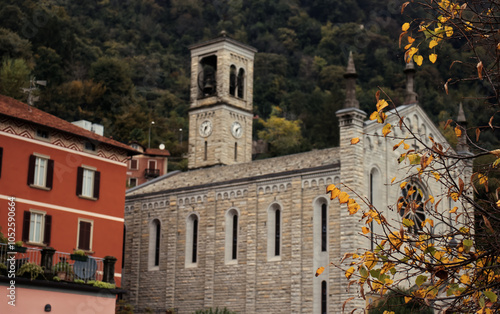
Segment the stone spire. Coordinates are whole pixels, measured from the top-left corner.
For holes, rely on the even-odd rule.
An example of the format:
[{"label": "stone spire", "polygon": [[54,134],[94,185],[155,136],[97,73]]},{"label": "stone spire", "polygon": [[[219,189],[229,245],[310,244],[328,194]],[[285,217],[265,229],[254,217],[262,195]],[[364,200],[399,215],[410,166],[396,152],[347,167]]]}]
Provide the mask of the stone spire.
[{"label": "stone spire", "polygon": [[462,136],[458,137],[458,141],[457,144],[456,149],[459,154],[468,154],[470,153],[468,144],[467,143],[466,129],[467,123],[462,104],[461,102],[459,105],[458,117],[457,118],[457,123],[462,132]]},{"label": "stone spire", "polygon": [[359,108],[359,102],[356,98],[356,94],[355,90],[356,86],[355,81],[358,76],[355,69],[353,58],[352,51],[350,51],[349,56],[348,63],[344,77],[346,80],[346,98],[344,108]]},{"label": "stone spire", "polygon": [[406,88],[404,105],[413,104],[418,103],[418,95],[414,90],[414,81],[415,67],[412,59],[406,64],[404,72],[406,75]]}]

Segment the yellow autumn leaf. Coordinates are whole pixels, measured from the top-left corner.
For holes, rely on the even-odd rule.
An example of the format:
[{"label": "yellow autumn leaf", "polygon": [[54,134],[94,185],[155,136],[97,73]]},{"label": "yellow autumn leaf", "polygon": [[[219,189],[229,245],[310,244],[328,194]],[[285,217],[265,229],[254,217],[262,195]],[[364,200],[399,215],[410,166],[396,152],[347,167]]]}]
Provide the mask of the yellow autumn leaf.
[{"label": "yellow autumn leaf", "polygon": [[483,65],[481,60],[477,65],[476,68],[477,66],[478,76],[481,81],[482,79],[482,75]]},{"label": "yellow autumn leaf", "polygon": [[359,143],[360,140],[359,137],[355,137],[357,138],[352,138],[350,142],[352,144],[350,145],[354,145],[358,143]]},{"label": "yellow autumn leaf", "polygon": [[378,113],[379,112],[383,109],[388,106],[388,104],[386,100],[382,99],[378,100],[378,101],[376,105]]},{"label": "yellow autumn leaf", "polygon": [[497,207],[499,207],[500,209],[500,200],[496,202]]},{"label": "yellow autumn leaf", "polygon": [[407,60],[409,60],[417,53],[419,49],[414,47],[411,48],[406,52],[407,56]]},{"label": "yellow autumn leaf", "polygon": [[448,212],[451,213],[455,213],[457,211],[458,207],[454,206],[456,207],[454,207]]},{"label": "yellow autumn leaf", "polygon": [[457,137],[461,137],[462,135],[462,131],[460,127],[458,126],[456,126],[454,130]]},{"label": "yellow autumn leaf", "polygon": [[401,190],[402,189],[406,186],[408,182],[404,181],[406,182],[402,182],[400,185]]},{"label": "yellow autumn leaf", "polygon": [[453,28],[449,26],[445,26],[444,29],[446,33],[446,35],[447,37],[451,37],[453,34]]},{"label": "yellow autumn leaf", "polygon": [[488,177],[481,174],[478,174],[479,183],[486,186],[488,183]]},{"label": "yellow autumn leaf", "polygon": [[340,192],[339,197],[338,195],[340,204],[342,204],[347,203],[349,199],[349,195],[345,192]]},{"label": "yellow autumn leaf", "polygon": [[395,181],[396,177],[393,177],[391,181],[391,184]]},{"label": "yellow autumn leaf", "polygon": [[349,279],[350,279],[350,278],[354,272],[355,271],[354,267],[350,267],[345,273],[346,278]]},{"label": "yellow autumn leaf", "polygon": [[436,40],[431,40],[429,44],[429,48],[431,49],[439,44],[438,43]]},{"label": "yellow autumn leaf", "polygon": [[439,181],[440,179],[440,174],[436,172],[432,172],[433,176],[435,177],[436,181]]},{"label": "yellow autumn leaf", "polygon": [[406,303],[410,302],[412,299],[412,297],[406,296],[404,297],[405,303]]},{"label": "yellow autumn leaf", "polygon": [[450,197],[451,197],[453,201],[457,201],[459,196],[460,195],[456,192],[452,192],[450,195]]},{"label": "yellow autumn leaf", "polygon": [[432,195],[429,195],[429,200],[433,205],[435,200],[434,197]]},{"label": "yellow autumn leaf", "polygon": [[406,143],[404,143],[404,149],[407,150],[410,148],[410,145]]},{"label": "yellow autumn leaf", "polygon": [[468,21],[466,21],[464,22],[465,26],[465,28],[468,32],[469,31],[473,29],[469,26],[472,26],[472,23]]},{"label": "yellow autumn leaf", "polygon": [[411,45],[415,40],[415,38],[413,38],[410,36],[408,36],[408,41]]},{"label": "yellow autumn leaf", "polygon": [[464,284],[470,284],[470,278],[467,274],[463,274],[460,278],[460,282]]},{"label": "yellow autumn leaf", "polygon": [[411,43],[409,44],[407,44],[404,48],[405,50],[409,49],[412,45]]},{"label": "yellow autumn leaf", "polygon": [[413,58],[414,62],[419,66],[421,66],[423,61],[423,57],[420,55],[414,55]]},{"label": "yellow autumn leaf", "polygon": [[382,134],[384,135],[385,138],[391,131],[391,126],[392,128],[391,123],[390,125],[389,123],[385,125],[382,130]]},{"label": "yellow autumn leaf", "polygon": [[324,267],[319,267],[316,272],[315,276],[317,277],[323,273],[325,269]]},{"label": "yellow autumn leaf", "polygon": [[422,223],[422,227],[424,227],[426,223],[429,223],[431,227],[434,227],[434,223],[432,219],[425,219]]},{"label": "yellow autumn leaf", "polygon": [[370,229],[366,227],[362,227],[362,230],[363,234],[366,234],[370,232]]},{"label": "yellow autumn leaf", "polygon": [[402,31],[405,32],[409,29],[410,25],[408,22],[406,24],[405,22],[402,26]]},{"label": "yellow autumn leaf", "polygon": [[335,184],[331,184],[327,186],[326,191],[328,193],[332,191],[336,188]]},{"label": "yellow autumn leaf", "polygon": [[378,119],[379,115],[380,114],[376,111],[372,112],[372,113],[369,118],[370,120],[374,120]]},{"label": "yellow autumn leaf", "polygon": [[340,193],[340,189],[339,189],[335,187],[332,191],[331,189],[331,200],[332,200],[338,197]]},{"label": "yellow autumn leaf", "polygon": [[359,209],[360,208],[359,203],[358,205],[354,199],[349,199],[348,202],[348,210],[350,214],[351,215],[355,214]]},{"label": "yellow autumn leaf", "polygon": [[433,54],[435,53],[429,55],[429,60],[433,63],[435,63],[437,59],[437,54]]}]

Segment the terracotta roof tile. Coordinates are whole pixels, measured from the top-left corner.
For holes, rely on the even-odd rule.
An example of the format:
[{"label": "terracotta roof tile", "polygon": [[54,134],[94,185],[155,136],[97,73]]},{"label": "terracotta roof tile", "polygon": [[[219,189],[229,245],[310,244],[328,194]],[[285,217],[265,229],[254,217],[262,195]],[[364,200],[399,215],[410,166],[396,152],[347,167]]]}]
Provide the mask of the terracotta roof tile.
[{"label": "terracotta roof tile", "polygon": [[170,156],[170,154],[168,150],[162,149],[151,148],[147,148],[145,152],[143,153],[146,155],[163,156]]},{"label": "terracotta roof tile", "polygon": [[129,146],[119,142],[84,129],[73,124],[41,110],[6,96],[0,94],[0,114],[11,117],[23,120],[54,129],[79,136],[90,139],[110,145],[126,150],[128,155],[135,155],[140,153]]}]

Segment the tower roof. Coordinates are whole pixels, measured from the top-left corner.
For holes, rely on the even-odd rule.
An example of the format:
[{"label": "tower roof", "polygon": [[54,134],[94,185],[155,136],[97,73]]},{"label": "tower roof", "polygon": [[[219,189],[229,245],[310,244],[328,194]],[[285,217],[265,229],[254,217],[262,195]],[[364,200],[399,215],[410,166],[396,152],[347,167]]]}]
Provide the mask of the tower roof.
[{"label": "tower roof", "polygon": [[405,99],[404,103],[405,105],[418,103],[418,95],[414,90],[414,79],[415,67],[413,62],[414,61],[410,59],[406,64],[404,71],[406,75],[406,86]]},{"label": "tower roof", "polygon": [[344,108],[355,108],[359,109],[359,102],[356,97],[356,91],[355,93],[356,86],[355,82],[357,75],[354,64],[352,51],[350,51],[349,56],[347,67],[344,76],[346,80],[346,97],[344,105]]},{"label": "tower roof", "polygon": [[460,101],[458,114],[457,118],[457,122],[461,123],[459,124],[463,124],[467,123],[466,118],[464,112],[462,103]]}]

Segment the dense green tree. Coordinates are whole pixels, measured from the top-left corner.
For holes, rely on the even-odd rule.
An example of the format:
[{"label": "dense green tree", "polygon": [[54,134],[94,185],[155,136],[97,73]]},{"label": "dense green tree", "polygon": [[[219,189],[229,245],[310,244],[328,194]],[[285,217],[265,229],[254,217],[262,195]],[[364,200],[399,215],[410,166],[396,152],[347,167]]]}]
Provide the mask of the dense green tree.
[{"label": "dense green tree", "polygon": [[30,78],[29,76],[31,72],[26,62],[22,59],[4,59],[1,65],[0,70],[0,94],[12,97],[16,99],[21,100],[26,98],[23,92],[22,88],[26,88],[29,87],[29,82]]}]

